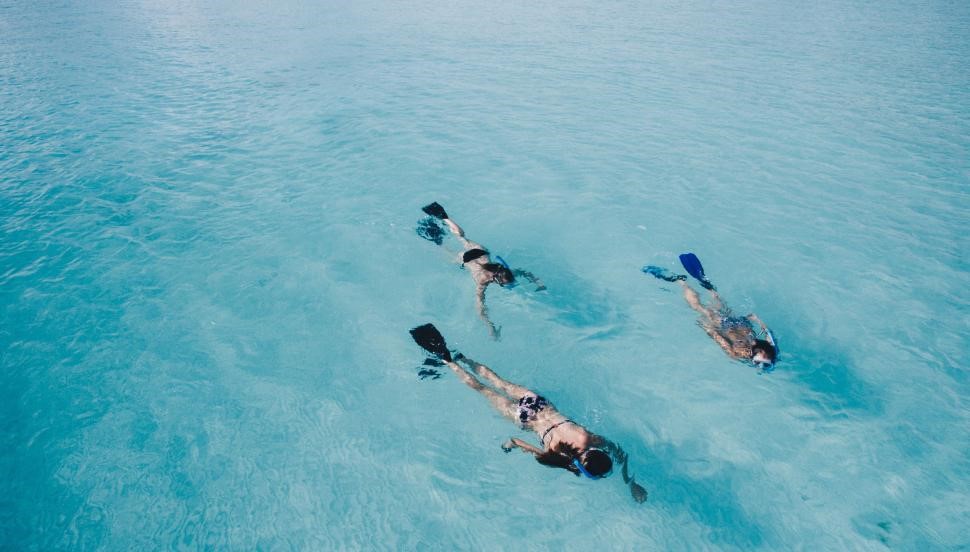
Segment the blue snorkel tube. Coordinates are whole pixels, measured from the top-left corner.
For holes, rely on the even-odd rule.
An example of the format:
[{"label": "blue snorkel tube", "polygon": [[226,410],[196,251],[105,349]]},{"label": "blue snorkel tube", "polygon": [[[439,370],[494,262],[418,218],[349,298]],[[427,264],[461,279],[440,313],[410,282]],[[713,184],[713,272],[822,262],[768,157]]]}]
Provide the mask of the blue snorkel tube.
[{"label": "blue snorkel tube", "polygon": [[775,349],[776,357],[779,352],[779,349],[777,345],[776,341],[772,332],[770,329],[766,329],[766,334],[767,340],[772,346]]},{"label": "blue snorkel tube", "polygon": [[[507,270],[512,274],[512,270],[510,267],[502,257],[498,255],[495,255],[496,260]],[[509,289],[513,288],[519,283],[514,280],[514,272],[513,274],[513,281],[509,283],[502,286]]]},{"label": "blue snorkel tube", "polygon": [[584,466],[580,462],[578,458],[574,458],[573,463],[584,476],[592,480],[602,479],[602,476],[594,476],[588,472]]},{"label": "blue snorkel tube", "polygon": [[774,366],[777,361],[777,358],[780,351],[773,333],[770,329],[767,329],[766,334],[767,339],[774,349],[775,355],[775,359],[770,365],[773,370]]}]

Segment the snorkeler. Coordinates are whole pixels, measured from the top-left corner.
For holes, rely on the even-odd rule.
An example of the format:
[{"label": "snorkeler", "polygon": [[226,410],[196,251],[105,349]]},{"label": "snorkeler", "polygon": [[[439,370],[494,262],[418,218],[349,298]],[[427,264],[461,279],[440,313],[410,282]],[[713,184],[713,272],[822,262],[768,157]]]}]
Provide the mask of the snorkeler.
[{"label": "snorkeler", "polygon": [[[669,282],[679,282],[683,289],[684,297],[690,307],[701,314],[700,325],[717,344],[733,359],[750,362],[763,371],[770,371],[774,366],[778,350],[773,334],[757,315],[752,313],[744,317],[734,316],[728,307],[724,304],[712,283],[707,278],[699,260],[692,252],[680,255],[681,263],[690,275],[699,281],[700,285],[709,291],[712,300],[710,306],[703,305],[697,292],[687,284],[687,275],[675,274],[664,268],[655,266],[644,266],[642,271]],[[761,328],[756,331],[754,324]]]},{"label": "snorkeler", "polygon": [[[502,379],[489,368],[458,353],[452,355],[439,331],[430,323],[410,330],[411,335],[420,346],[442,361],[467,385],[485,396],[498,411],[524,428],[533,431],[539,436],[541,448],[514,437],[504,443],[501,448],[507,453],[516,448],[533,455],[539,464],[564,469],[577,476],[581,475],[593,480],[604,478],[611,473],[614,459],[621,464],[621,475],[636,502],[641,503],[647,499],[647,491],[628,476],[628,456],[620,447],[603,437],[595,434],[559,413],[547,399],[528,389]],[[461,367],[458,362],[465,364],[467,369]]]},{"label": "snorkeler", "polygon": [[[543,283],[530,272],[518,269],[512,270],[500,256],[496,255],[497,263],[492,261],[490,253],[479,244],[467,239],[462,228],[450,218],[440,204],[434,202],[421,208],[427,214],[445,223],[453,235],[462,242],[463,252],[460,257],[461,266],[468,269],[477,286],[476,297],[479,316],[487,324],[491,336],[497,340],[500,329],[489,319],[485,302],[485,291],[489,284],[495,283],[503,287],[510,288],[516,285],[516,276],[524,277],[537,286],[535,291],[541,291],[546,289]],[[440,232],[435,232],[435,227],[430,224],[431,218],[419,225],[419,234],[441,246],[442,242]]]}]

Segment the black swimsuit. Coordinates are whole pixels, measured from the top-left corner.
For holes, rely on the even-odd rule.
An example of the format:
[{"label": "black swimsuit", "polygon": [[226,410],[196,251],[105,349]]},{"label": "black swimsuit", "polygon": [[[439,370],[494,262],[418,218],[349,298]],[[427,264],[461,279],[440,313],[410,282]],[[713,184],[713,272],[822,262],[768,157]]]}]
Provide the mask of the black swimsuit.
[{"label": "black swimsuit", "polygon": [[534,393],[528,393],[519,399],[517,412],[520,423],[524,425],[535,420],[538,413],[542,411],[548,405],[548,401],[543,397]]},{"label": "black swimsuit", "polygon": [[463,264],[489,254],[486,250],[478,248],[474,248],[466,251],[463,254],[462,260]]}]

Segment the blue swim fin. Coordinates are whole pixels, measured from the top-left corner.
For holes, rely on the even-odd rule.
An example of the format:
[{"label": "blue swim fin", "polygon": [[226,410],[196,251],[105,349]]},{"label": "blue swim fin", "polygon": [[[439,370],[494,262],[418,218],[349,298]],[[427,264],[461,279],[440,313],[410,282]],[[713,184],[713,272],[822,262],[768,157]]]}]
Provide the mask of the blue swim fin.
[{"label": "blue swim fin", "polygon": [[676,274],[666,268],[650,265],[642,267],[642,272],[652,275],[656,278],[670,282],[675,282],[681,280],[686,280],[686,276],[682,274]]},{"label": "blue swim fin", "polygon": [[680,255],[679,258],[685,270],[692,276],[699,281],[702,287],[712,291],[716,291],[715,288],[705,275],[703,267],[698,258],[692,253],[688,252]]}]

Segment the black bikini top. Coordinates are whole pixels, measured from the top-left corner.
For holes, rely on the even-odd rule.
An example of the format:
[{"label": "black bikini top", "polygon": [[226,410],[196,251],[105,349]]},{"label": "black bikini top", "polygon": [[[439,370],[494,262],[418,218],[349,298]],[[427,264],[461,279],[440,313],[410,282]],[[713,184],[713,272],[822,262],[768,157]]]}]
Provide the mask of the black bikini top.
[{"label": "black bikini top", "polygon": [[540,438],[540,442],[545,446],[545,439],[548,434],[553,430],[562,425],[568,423],[574,423],[572,420],[566,419],[553,425],[546,429],[543,433]]}]

